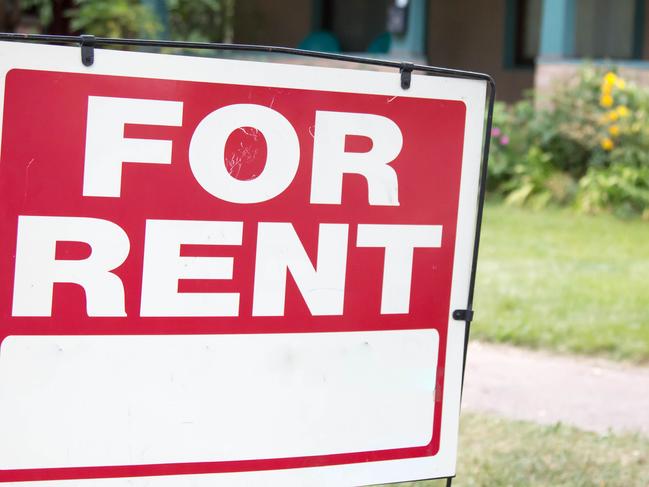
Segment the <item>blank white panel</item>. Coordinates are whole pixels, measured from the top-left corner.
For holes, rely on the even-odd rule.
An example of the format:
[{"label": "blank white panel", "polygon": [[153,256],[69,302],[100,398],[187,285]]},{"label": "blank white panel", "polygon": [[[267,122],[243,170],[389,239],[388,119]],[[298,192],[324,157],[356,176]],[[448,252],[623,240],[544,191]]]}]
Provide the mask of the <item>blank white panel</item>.
[{"label": "blank white panel", "polygon": [[129,336],[9,336],[0,346],[0,469],[147,464],[274,458],[357,452],[427,445],[432,436],[438,337],[436,330],[386,331],[292,334]]}]

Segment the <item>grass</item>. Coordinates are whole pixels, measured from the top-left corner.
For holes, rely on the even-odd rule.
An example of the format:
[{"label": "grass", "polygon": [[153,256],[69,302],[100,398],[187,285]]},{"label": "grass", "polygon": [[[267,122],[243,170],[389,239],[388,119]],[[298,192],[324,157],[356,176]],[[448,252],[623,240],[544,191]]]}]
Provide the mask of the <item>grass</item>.
[{"label": "grass", "polygon": [[[609,216],[578,216],[566,210],[551,209],[532,211],[491,203],[486,206],[476,290],[476,320],[472,328],[472,338],[565,352],[605,356],[609,358],[649,362],[649,223],[636,220],[623,221]],[[528,422],[506,420],[491,415],[462,413],[457,475],[452,487],[512,486],[649,487],[649,439],[640,435],[599,435],[563,425],[543,426]],[[397,484],[402,487],[443,487],[446,481],[423,481]]]},{"label": "grass", "polygon": [[[648,487],[649,480],[649,439],[636,435],[610,435],[602,436],[562,425],[542,426],[527,422],[511,421],[481,414],[462,414],[457,476],[452,483],[453,487],[541,486],[600,487]],[[402,487],[443,487],[446,481],[422,481],[398,484]]]},{"label": "grass", "polygon": [[577,215],[567,210],[549,209],[538,211],[519,209],[491,203],[486,206],[479,260],[475,304],[476,316],[471,332],[472,338],[518,345],[642,362],[649,362],[649,223],[638,220],[623,221],[607,215],[597,216]]}]

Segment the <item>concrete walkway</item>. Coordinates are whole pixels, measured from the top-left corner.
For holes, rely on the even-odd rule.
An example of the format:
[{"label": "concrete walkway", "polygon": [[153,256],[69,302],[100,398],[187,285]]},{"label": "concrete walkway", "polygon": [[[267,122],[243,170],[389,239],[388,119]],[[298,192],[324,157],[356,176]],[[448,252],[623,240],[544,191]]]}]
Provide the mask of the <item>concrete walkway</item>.
[{"label": "concrete walkway", "polygon": [[563,423],[599,433],[633,431],[649,435],[649,367],[638,367],[602,360],[558,355],[506,346],[472,342],[469,346],[462,408],[467,411],[492,412],[508,418],[527,420],[545,424]]}]

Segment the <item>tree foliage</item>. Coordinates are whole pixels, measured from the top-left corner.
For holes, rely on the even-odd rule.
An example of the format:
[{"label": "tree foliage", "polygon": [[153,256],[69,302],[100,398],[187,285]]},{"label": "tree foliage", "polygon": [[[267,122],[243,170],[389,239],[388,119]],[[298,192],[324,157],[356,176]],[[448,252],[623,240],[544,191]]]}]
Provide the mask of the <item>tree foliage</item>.
[{"label": "tree foliage", "polygon": [[169,37],[174,40],[231,42],[233,37],[233,21],[235,0],[162,0],[159,11],[154,11],[149,3],[137,0],[0,0],[0,27],[7,32],[15,31],[21,24],[21,20],[28,16],[36,21],[40,26],[40,32],[52,34],[67,34],[84,33],[107,37]]},{"label": "tree foliage", "polygon": [[73,30],[99,36],[112,37],[153,37],[159,29],[159,23],[151,9],[137,0],[74,0],[75,7],[67,11],[66,15],[71,19],[70,25]]},{"label": "tree foliage", "polygon": [[232,42],[232,31],[234,7],[234,0],[167,0],[169,14],[170,32],[172,39],[202,42],[210,42]]}]

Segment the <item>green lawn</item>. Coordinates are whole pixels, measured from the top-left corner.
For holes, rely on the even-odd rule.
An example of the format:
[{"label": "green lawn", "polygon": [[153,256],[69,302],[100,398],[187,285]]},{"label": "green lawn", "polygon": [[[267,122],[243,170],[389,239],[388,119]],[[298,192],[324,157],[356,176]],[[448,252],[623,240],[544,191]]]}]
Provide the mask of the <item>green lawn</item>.
[{"label": "green lawn", "polygon": [[649,223],[638,220],[624,221],[608,216],[589,216],[577,215],[567,210],[550,209],[539,211],[514,208],[492,203],[486,206],[479,260],[475,304],[476,316],[471,333],[472,338],[570,352],[601,355],[611,358],[645,362],[649,361]]},{"label": "green lawn", "polygon": [[[540,426],[532,423],[506,420],[487,415],[463,414],[461,428],[457,475],[453,482],[453,487],[548,486],[592,487],[649,487],[649,439],[635,435],[603,436],[582,431],[562,425],[550,426]],[[423,481],[397,484],[402,487],[444,487],[445,481]]]}]

